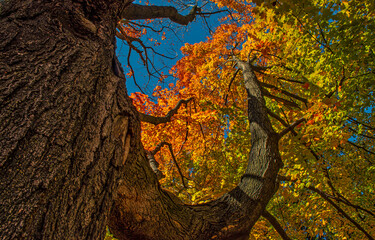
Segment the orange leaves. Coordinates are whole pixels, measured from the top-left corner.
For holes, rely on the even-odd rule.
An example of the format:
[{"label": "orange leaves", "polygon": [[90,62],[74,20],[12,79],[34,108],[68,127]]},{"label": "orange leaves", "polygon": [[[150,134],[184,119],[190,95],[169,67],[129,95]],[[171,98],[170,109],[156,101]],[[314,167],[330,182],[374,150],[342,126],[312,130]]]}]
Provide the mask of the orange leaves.
[{"label": "orange leaves", "polygon": [[[305,239],[307,234],[314,236],[331,233],[340,238],[337,229],[344,229],[346,223],[320,197],[308,190],[312,185],[320,190],[332,193],[328,182],[327,171],[334,180],[333,186],[343,190],[351,201],[361,202],[362,192],[368,200],[374,189],[358,183],[373,181],[366,159],[371,159],[372,155],[364,150],[373,146],[373,113],[356,113],[365,106],[373,106],[373,84],[367,78],[373,75],[365,71],[361,82],[356,80],[356,71],[342,70],[342,64],[350,68],[343,56],[337,59],[335,54],[340,54],[338,49],[333,53],[324,53],[311,35],[315,33],[312,25],[309,34],[293,16],[261,6],[255,15],[245,16],[240,10],[232,15],[240,19],[235,23],[223,23],[207,41],[194,44],[186,44],[181,49],[184,55],[170,71],[177,80],[176,84],[170,84],[167,90],[159,86],[154,89],[153,96],[158,100],[150,100],[147,96],[137,93],[132,96],[139,111],[156,116],[164,116],[179,100],[194,97],[194,100],[181,107],[170,123],[154,126],[146,123],[142,124],[143,141],[146,148],[151,149],[162,141],[171,142],[178,162],[185,175],[191,178],[187,181],[188,189],[182,189],[179,179],[168,151],[162,151],[156,156],[162,170],[167,177],[162,180],[165,186],[181,194],[185,201],[192,203],[207,201],[236,185],[246,165],[251,136],[249,134],[246,114],[247,104],[241,74],[235,75],[235,69],[231,60],[232,48],[238,58],[245,60],[250,56],[257,55],[256,67],[269,67],[256,73],[260,82],[273,98],[266,98],[267,107],[276,117],[272,118],[273,127],[279,133],[288,125],[303,117],[307,120],[295,128],[296,136],[289,133],[279,142],[285,168],[279,174],[290,178],[292,182],[284,181],[276,197],[269,207],[283,217],[294,239]],[[273,236],[270,226],[265,223],[259,223],[252,235],[259,239],[266,234]],[[241,1],[217,1],[218,5],[234,9],[247,4]],[[284,6],[276,6],[289,13],[287,6],[298,3],[286,1]],[[355,120],[360,118],[364,125],[347,122],[350,116]],[[358,147],[348,143],[360,138],[360,143],[354,142]],[[356,175],[355,171],[361,171],[361,176]],[[317,40],[322,40],[320,31]],[[368,130],[363,129],[365,125],[370,126]]]},{"label": "orange leaves", "polygon": [[302,87],[306,90],[308,90],[310,86],[311,85],[307,82],[303,84]]},{"label": "orange leaves", "polygon": [[143,94],[138,92],[134,93],[132,93],[130,97],[131,98],[133,99],[133,103],[137,109],[139,111],[147,114],[151,112],[155,114],[156,113],[161,111],[161,109],[153,102],[149,99],[148,95]]}]

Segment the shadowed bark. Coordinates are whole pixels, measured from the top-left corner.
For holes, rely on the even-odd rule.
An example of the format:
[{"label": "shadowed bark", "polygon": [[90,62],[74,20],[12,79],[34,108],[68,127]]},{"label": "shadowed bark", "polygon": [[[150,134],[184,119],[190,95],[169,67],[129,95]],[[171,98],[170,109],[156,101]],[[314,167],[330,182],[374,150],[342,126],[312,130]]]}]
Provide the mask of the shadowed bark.
[{"label": "shadowed bark", "polygon": [[130,137],[139,136],[139,131],[134,124],[137,120],[130,101],[126,95],[124,80],[115,75],[112,67],[114,55],[114,39],[117,10],[126,2],[106,1],[96,1],[95,5],[89,1],[48,1],[25,0],[21,1],[0,1],[0,177],[0,239],[103,239],[105,232],[105,223],[117,192],[119,181],[123,174],[124,157],[133,141]]}]

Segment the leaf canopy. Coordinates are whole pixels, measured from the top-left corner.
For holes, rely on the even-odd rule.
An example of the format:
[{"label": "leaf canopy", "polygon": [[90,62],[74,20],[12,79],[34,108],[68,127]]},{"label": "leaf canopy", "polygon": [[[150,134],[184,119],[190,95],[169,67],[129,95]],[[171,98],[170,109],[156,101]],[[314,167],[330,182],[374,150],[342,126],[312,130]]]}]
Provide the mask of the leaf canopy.
[{"label": "leaf canopy", "polygon": [[[155,87],[152,99],[143,93],[135,93],[131,95],[138,110],[143,114],[164,117],[182,99],[194,98],[187,103],[182,105],[170,122],[156,125],[142,122],[142,138],[145,148],[151,152],[161,141],[171,143],[173,152],[164,147],[155,156],[165,177],[160,180],[163,186],[175,193],[188,204],[203,203],[216,198],[236,186],[246,167],[251,138],[247,116],[247,97],[243,83],[242,75],[238,74],[233,57],[254,62],[275,131],[280,132],[298,119],[306,119],[284,137],[279,146],[284,165],[280,175],[280,188],[266,208],[275,216],[292,239],[316,238],[343,239],[363,239],[365,230],[371,236],[375,236],[374,195],[375,171],[374,124],[375,48],[375,4],[371,1],[354,0],[348,1],[293,0],[273,1],[237,1],[213,0],[218,8],[230,9],[231,14],[221,19],[222,23],[206,41],[194,44],[186,44],[181,49],[184,55],[171,70],[176,81],[167,88]],[[252,231],[250,239],[280,239],[279,235],[266,220],[260,219]]]}]

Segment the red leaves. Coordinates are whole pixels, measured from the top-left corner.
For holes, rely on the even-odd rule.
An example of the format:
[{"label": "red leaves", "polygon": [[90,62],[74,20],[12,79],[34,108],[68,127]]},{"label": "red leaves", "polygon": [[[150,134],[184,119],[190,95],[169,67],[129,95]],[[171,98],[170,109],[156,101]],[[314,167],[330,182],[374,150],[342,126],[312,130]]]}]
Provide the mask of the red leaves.
[{"label": "red leaves", "polygon": [[307,82],[303,84],[302,87],[306,90],[308,90],[310,86],[311,85]]}]

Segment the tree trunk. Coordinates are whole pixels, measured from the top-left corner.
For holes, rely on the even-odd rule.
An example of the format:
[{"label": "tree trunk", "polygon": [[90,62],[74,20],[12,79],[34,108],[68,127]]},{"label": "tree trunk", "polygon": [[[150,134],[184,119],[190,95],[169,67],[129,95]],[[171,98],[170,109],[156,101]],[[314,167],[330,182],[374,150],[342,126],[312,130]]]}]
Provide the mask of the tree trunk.
[{"label": "tree trunk", "polygon": [[130,100],[126,95],[124,79],[115,75],[113,69],[115,27],[119,10],[124,7],[127,1],[82,1],[7,0],[0,2],[0,173],[0,239],[103,239],[108,215],[117,191],[119,180],[123,175],[124,154],[136,137],[139,137],[139,124]]}]

